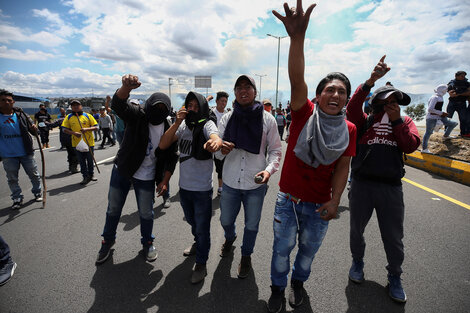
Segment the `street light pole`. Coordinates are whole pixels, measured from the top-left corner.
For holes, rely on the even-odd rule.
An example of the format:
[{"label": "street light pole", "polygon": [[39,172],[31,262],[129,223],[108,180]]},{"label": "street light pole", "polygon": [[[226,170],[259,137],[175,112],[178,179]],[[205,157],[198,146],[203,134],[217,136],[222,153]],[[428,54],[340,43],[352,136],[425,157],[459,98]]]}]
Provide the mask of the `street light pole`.
[{"label": "street light pole", "polygon": [[261,92],[262,88],[261,90],[262,77],[264,77],[268,75],[266,74],[256,74],[254,75],[259,76],[260,81],[259,88],[259,101],[261,101]]},{"label": "street light pole", "polygon": [[266,35],[277,39],[278,41],[278,49],[277,66],[277,71],[276,88],[276,107],[279,107],[278,100],[278,89],[279,71],[279,66],[280,48],[280,40],[287,37],[288,36],[275,36],[271,34],[268,34]]},{"label": "street light pole", "polygon": [[171,87],[172,83],[171,82],[173,78],[168,78],[169,90],[169,97],[171,101]]}]

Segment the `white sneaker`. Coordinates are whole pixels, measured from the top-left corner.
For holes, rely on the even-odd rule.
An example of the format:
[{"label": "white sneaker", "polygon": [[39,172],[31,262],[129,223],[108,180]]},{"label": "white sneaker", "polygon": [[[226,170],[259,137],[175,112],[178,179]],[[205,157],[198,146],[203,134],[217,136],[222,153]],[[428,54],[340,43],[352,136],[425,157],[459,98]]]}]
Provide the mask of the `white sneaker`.
[{"label": "white sneaker", "polygon": [[163,204],[163,208],[169,208],[171,206],[171,202],[169,198],[165,199]]},{"label": "white sneaker", "polygon": [[421,151],[421,153],[425,153],[432,154],[432,151],[431,153],[429,149],[425,149]]},{"label": "white sneaker", "polygon": [[445,140],[454,139],[458,138],[455,136],[443,136],[444,141]]}]

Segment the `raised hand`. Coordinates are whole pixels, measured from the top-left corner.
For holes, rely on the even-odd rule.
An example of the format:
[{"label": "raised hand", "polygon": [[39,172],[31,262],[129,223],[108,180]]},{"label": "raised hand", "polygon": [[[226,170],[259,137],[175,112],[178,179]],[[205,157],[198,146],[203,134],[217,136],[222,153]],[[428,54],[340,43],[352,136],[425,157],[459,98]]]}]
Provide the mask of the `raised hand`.
[{"label": "raised hand", "polygon": [[316,4],[311,4],[305,12],[303,11],[302,0],[297,0],[297,7],[289,8],[288,4],[284,3],[285,16],[283,16],[274,10],[272,12],[284,25],[288,34],[292,38],[299,36],[304,37],[309,21],[310,16],[312,11]]},{"label": "raised hand", "polygon": [[375,82],[376,81],[386,75],[386,73],[392,69],[386,65],[385,61],[386,55],[384,55],[379,61],[372,71],[369,79],[367,83],[371,87]]},{"label": "raised hand", "polygon": [[138,76],[137,76],[131,74],[127,74],[122,77],[122,86],[130,90],[135,89],[141,86],[141,82],[139,80]]}]

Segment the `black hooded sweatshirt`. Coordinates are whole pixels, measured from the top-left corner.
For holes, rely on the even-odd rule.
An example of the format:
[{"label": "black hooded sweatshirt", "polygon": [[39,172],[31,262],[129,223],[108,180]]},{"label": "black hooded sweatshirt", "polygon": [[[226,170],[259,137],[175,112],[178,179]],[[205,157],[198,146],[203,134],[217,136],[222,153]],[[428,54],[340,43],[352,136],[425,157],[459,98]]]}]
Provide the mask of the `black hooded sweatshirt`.
[{"label": "black hooded sweatshirt", "polygon": [[[116,113],[126,124],[123,141],[114,162],[120,174],[128,178],[132,177],[141,165],[144,159],[148,145],[149,135],[149,120],[144,109],[138,106],[127,103],[127,99],[122,101],[115,93],[112,100],[111,107]],[[167,150],[156,149],[155,154],[157,158],[156,169],[156,175],[155,179],[158,184],[163,178],[165,171],[173,173],[178,160],[177,149],[177,144],[173,143]],[[170,112],[171,108],[171,104],[168,97],[164,97],[161,99]],[[164,119],[164,132],[171,126],[168,119]]]},{"label": "black hooded sweatshirt", "polygon": [[187,108],[188,103],[190,100],[195,98],[198,102],[199,106],[199,111],[196,113],[192,112],[186,116],[185,122],[188,128],[192,130],[193,136],[191,153],[191,157],[193,157],[198,160],[206,160],[212,158],[212,153],[204,149],[203,147],[206,141],[203,130],[205,123],[211,120],[217,125],[217,118],[213,111],[209,109],[208,103],[205,97],[198,93],[190,91],[186,97],[185,102],[185,107]]}]

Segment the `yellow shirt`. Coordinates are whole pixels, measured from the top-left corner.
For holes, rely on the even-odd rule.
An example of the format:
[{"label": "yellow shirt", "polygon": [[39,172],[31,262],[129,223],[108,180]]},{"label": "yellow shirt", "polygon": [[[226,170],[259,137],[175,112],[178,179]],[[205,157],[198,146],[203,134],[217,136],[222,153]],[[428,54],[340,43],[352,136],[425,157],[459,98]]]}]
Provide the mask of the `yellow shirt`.
[{"label": "yellow shirt", "polygon": [[[64,120],[61,126],[62,126],[72,131],[76,132],[80,132],[81,128],[87,128],[92,127],[97,125],[96,121],[92,115],[84,112],[82,115],[79,115],[80,123],[77,117],[74,113],[68,114]],[[94,147],[94,139],[92,131],[85,132],[85,137],[84,139],[86,144],[88,141],[88,145]],[[80,141],[82,137],[78,137],[72,134],[72,147],[76,147]],[[80,125],[81,122],[81,127]]]}]

